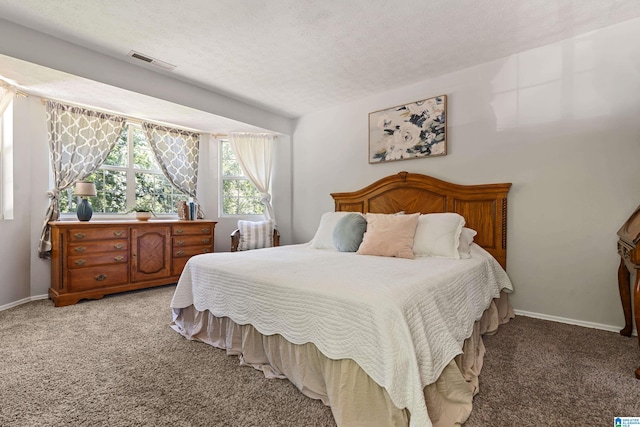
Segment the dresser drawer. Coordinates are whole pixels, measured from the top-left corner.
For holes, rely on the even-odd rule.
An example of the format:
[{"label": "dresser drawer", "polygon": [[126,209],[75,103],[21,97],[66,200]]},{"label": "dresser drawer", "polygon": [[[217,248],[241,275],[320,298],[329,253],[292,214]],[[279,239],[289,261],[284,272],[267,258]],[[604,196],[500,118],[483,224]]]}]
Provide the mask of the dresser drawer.
[{"label": "dresser drawer", "polygon": [[186,264],[190,258],[191,257],[181,257],[179,258],[174,258],[172,261],[172,275],[176,276],[181,274]]},{"label": "dresser drawer", "polygon": [[177,248],[187,246],[196,246],[209,245],[213,242],[211,236],[206,236],[195,236],[173,237],[172,240],[172,245],[174,249]]},{"label": "dresser drawer", "polygon": [[70,256],[86,254],[90,254],[104,252],[124,252],[128,251],[128,241],[124,240],[107,240],[103,241],[91,241],[80,243],[68,244],[68,255]]},{"label": "dresser drawer", "polygon": [[69,270],[69,287],[72,292],[104,288],[112,286],[124,284],[128,282],[128,267],[125,263],[120,265],[111,265]]},{"label": "dresser drawer", "polygon": [[193,246],[181,248],[180,247],[174,248],[172,250],[174,258],[185,257],[189,257],[200,254],[212,253],[212,248],[209,244],[208,246]]},{"label": "dresser drawer", "polygon": [[124,263],[128,262],[128,252],[119,253],[117,252],[110,254],[86,255],[72,256],[68,257],[68,268],[73,269],[91,267],[101,265]]},{"label": "dresser drawer", "polygon": [[202,223],[204,224],[196,224],[174,225],[172,227],[172,236],[193,235],[208,235],[212,233],[213,229],[213,224]]},{"label": "dresser drawer", "polygon": [[71,229],[68,230],[68,237],[70,242],[78,242],[90,240],[126,239],[128,236],[126,227],[119,227],[117,228],[109,228],[89,229],[85,228]]}]

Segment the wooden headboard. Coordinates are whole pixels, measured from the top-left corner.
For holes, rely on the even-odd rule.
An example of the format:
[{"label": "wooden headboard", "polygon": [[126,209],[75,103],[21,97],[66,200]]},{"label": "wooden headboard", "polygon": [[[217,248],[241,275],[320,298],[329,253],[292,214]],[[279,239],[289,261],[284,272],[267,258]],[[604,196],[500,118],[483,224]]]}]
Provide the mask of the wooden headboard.
[{"label": "wooden headboard", "polygon": [[512,183],[477,185],[460,185],[447,182],[426,175],[404,172],[383,178],[364,188],[353,192],[331,194],[335,202],[335,211],[345,211],[367,213],[384,213],[388,214],[403,211],[408,214],[413,213],[431,213],[454,212],[463,216],[466,221],[466,226],[478,231],[474,241],[493,255],[506,270],[507,210],[507,195]]}]

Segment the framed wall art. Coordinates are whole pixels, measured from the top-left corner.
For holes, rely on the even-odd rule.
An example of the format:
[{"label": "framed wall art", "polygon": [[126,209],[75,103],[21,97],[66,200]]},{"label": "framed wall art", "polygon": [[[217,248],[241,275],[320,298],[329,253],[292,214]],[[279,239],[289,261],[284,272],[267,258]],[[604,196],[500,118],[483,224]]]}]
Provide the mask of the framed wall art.
[{"label": "framed wall art", "polygon": [[392,161],[439,156],[447,155],[446,136],[446,94],[435,97],[374,112],[369,114],[369,164]]}]

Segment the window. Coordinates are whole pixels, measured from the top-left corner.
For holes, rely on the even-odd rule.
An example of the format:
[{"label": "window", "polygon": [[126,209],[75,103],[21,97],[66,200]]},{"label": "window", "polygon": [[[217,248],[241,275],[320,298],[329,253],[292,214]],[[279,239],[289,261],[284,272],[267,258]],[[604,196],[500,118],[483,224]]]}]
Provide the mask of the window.
[{"label": "window", "polygon": [[14,210],[13,201],[13,102],[10,102],[0,119],[0,209],[1,219],[13,219]]},{"label": "window", "polygon": [[[178,201],[182,200],[186,201],[188,197],[173,186],[164,175],[154,156],[148,143],[143,129],[139,125],[127,122],[115,146],[101,167],[86,179],[95,183],[98,196],[90,198],[94,214],[112,214],[125,213],[138,202],[143,201],[150,204],[155,214],[177,214],[176,206]],[[77,206],[77,199],[72,196],[74,188],[70,187],[62,193],[60,200],[60,211],[64,213],[75,213]]]},{"label": "window", "polygon": [[220,155],[221,187],[220,196],[221,216],[238,215],[261,215],[264,211],[264,206],[261,201],[261,195],[255,187],[244,174],[239,164],[228,140],[221,140],[219,145],[220,147]]}]

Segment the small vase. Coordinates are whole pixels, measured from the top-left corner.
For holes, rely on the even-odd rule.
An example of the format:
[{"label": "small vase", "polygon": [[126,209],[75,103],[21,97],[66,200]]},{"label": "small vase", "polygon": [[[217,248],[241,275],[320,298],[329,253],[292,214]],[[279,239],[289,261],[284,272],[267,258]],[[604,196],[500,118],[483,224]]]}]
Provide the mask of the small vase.
[{"label": "small vase", "polygon": [[140,221],[147,221],[152,217],[152,213],[150,212],[136,212],[136,219]]}]

